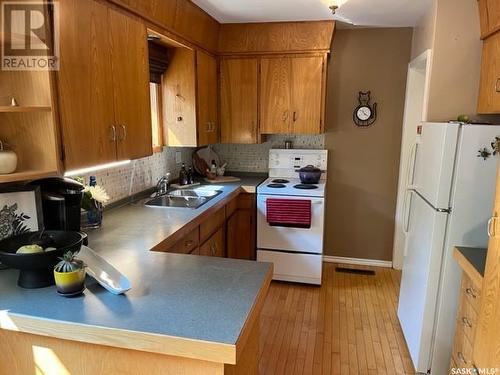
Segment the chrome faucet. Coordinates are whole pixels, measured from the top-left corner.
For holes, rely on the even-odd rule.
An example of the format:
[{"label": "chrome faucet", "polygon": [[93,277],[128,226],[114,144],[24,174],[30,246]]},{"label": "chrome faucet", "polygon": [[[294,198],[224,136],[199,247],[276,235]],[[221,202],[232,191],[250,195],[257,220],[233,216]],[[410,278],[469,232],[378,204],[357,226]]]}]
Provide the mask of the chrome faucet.
[{"label": "chrome faucet", "polygon": [[170,173],[167,173],[166,175],[160,178],[157,184],[156,189],[156,196],[160,196],[166,194],[168,191],[170,187],[169,176],[170,178]]}]

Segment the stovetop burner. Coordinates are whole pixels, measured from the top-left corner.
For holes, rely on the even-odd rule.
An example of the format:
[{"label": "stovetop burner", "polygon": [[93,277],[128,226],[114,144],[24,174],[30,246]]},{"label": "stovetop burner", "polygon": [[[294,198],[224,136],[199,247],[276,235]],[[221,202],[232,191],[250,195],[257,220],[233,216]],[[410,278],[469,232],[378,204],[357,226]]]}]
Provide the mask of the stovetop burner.
[{"label": "stovetop burner", "polygon": [[268,184],[267,187],[274,188],[284,188],[287,186],[281,183],[270,183],[272,184]]},{"label": "stovetop burner", "polygon": [[273,182],[271,183],[284,184],[288,183],[291,181],[284,179],[275,179],[271,181]]},{"label": "stovetop burner", "polygon": [[298,184],[293,187],[297,189],[301,189],[308,190],[317,189],[318,187],[317,185],[309,184]]}]

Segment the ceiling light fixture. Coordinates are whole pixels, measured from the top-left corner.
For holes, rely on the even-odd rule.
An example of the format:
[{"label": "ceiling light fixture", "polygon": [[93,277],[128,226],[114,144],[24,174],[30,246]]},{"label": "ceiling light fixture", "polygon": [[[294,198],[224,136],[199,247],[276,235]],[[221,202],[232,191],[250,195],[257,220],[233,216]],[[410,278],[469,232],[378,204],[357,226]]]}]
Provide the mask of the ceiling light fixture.
[{"label": "ceiling light fixture", "polygon": [[337,9],[339,8],[347,2],[349,0],[321,0],[322,2],[323,3],[328,6],[329,9],[331,10],[332,14],[335,14]]},{"label": "ceiling light fixture", "polygon": [[105,169],[121,166],[125,165],[131,162],[131,160],[125,160],[121,161],[104,164],[98,165],[86,168],[79,169],[68,171],[63,175],[67,177],[68,177],[80,175]]}]

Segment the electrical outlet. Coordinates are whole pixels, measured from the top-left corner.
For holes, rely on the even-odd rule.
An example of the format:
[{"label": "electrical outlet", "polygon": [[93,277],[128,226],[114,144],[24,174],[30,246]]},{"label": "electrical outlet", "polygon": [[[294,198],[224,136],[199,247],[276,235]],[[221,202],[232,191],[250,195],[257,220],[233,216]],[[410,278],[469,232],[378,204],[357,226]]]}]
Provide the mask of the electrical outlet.
[{"label": "electrical outlet", "polygon": [[182,155],[180,151],[176,151],[175,154],[175,159],[177,164],[181,164],[182,162]]}]

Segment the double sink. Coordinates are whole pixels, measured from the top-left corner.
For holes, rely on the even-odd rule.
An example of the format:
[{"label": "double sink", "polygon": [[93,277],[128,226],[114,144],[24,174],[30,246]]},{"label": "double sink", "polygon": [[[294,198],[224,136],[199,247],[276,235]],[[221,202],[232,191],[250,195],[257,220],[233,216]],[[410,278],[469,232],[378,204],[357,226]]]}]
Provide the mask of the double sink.
[{"label": "double sink", "polygon": [[145,206],[160,207],[174,207],[191,208],[196,209],[223,192],[220,190],[214,189],[211,187],[205,187],[204,186],[194,189],[178,189],[170,191],[165,194],[157,196],[145,202]]}]

